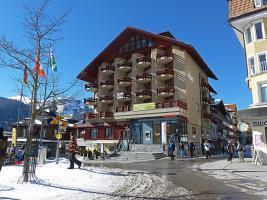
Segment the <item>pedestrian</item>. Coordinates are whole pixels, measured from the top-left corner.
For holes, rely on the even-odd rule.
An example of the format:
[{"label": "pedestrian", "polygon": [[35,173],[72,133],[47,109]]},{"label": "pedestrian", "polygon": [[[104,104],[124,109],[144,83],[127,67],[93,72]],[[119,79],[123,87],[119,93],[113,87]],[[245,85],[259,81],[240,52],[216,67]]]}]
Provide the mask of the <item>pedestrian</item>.
[{"label": "pedestrian", "polygon": [[201,146],[201,150],[203,157],[205,155],[205,151],[204,142],[202,141]]},{"label": "pedestrian", "polygon": [[228,158],[227,156],[227,161],[232,163],[232,159],[235,148],[235,147],[232,141],[230,139],[228,142],[227,148]]},{"label": "pedestrian", "polygon": [[225,148],[223,143],[222,142],[221,149],[223,156],[225,153]]},{"label": "pedestrian", "polygon": [[76,156],[77,152],[78,151],[76,138],[75,138],[73,133],[70,134],[69,148],[70,158],[69,156],[70,163],[70,167],[67,169],[74,169],[74,163],[78,165],[78,168],[80,168],[82,163],[81,161],[77,160],[75,156]]},{"label": "pedestrian", "polygon": [[95,148],[93,151],[93,152],[95,156],[95,157],[98,161],[98,152]]},{"label": "pedestrian", "polygon": [[245,148],[243,144],[238,140],[237,143],[237,149],[240,162],[244,162],[244,152]]},{"label": "pedestrian", "polygon": [[172,160],[174,160],[174,156],[175,146],[174,142],[171,140],[169,144],[169,151],[171,159]]},{"label": "pedestrian", "polygon": [[194,143],[191,141],[189,141],[188,148],[189,149],[191,158],[193,158],[195,147]]},{"label": "pedestrian", "polygon": [[179,148],[180,156],[183,158],[185,154],[185,147],[183,142],[181,141],[179,145]]},{"label": "pedestrian", "polygon": [[204,146],[206,158],[207,159],[211,157],[210,155],[210,151],[211,145],[208,141],[209,140],[205,140]]}]

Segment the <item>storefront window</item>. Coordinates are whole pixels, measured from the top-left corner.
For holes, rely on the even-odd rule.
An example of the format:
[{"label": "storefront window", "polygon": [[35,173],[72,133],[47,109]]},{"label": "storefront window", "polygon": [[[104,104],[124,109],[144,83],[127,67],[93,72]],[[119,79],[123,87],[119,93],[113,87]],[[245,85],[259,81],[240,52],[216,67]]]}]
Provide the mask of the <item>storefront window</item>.
[{"label": "storefront window", "polygon": [[98,129],[92,129],[91,132],[91,138],[93,139],[97,139]]},{"label": "storefront window", "polygon": [[106,138],[108,139],[112,139],[114,135],[113,132],[114,134],[114,129],[112,128],[106,128]]},{"label": "storefront window", "polygon": [[134,141],[135,144],[142,144],[141,140],[142,141],[141,127],[141,123],[133,123],[132,130],[132,137]]}]

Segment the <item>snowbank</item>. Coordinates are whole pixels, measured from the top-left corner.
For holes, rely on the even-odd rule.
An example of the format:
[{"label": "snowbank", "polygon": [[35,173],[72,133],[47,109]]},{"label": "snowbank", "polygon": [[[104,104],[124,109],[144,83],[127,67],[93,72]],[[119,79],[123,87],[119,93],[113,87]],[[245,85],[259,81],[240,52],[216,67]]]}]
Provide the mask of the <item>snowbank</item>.
[{"label": "snowbank", "polygon": [[37,183],[17,184],[18,179],[21,175],[22,171],[22,166],[5,166],[0,174],[0,199],[10,198],[15,199],[35,200],[46,199],[64,199],[68,200],[77,199],[131,199],[137,197],[142,199],[142,197],[179,197],[188,196],[189,192],[183,188],[177,187],[171,183],[156,176],[140,171],[132,171],[116,169],[98,168],[89,167],[78,169],[68,170],[67,168],[69,164],[67,160],[62,159],[58,165],[53,161],[43,166],[38,166],[36,175],[39,179]]}]

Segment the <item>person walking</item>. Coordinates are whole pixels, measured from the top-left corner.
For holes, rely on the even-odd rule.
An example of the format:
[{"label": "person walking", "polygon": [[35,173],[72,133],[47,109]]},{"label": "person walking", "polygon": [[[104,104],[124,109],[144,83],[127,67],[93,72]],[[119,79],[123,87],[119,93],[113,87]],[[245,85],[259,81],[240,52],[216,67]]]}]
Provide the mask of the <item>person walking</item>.
[{"label": "person walking", "polygon": [[223,142],[221,145],[221,149],[223,156],[225,153],[225,148]]},{"label": "person walking", "polygon": [[193,158],[195,147],[194,143],[191,141],[189,141],[188,148],[189,149],[191,158]]},{"label": "person walking", "polygon": [[175,146],[174,142],[171,140],[169,144],[169,149],[171,160],[174,160],[174,156]]},{"label": "person walking", "polygon": [[211,144],[207,141],[209,140],[205,140],[204,145],[205,152],[206,158],[207,159],[211,157],[210,152]]},{"label": "person walking", "polygon": [[245,148],[243,144],[238,140],[237,143],[237,149],[240,162],[244,162],[244,152]]},{"label": "person walking", "polygon": [[77,143],[76,139],[73,134],[72,132],[70,135],[69,148],[70,158],[69,156],[70,163],[70,167],[67,169],[74,169],[74,163],[78,165],[78,168],[80,168],[82,163],[81,161],[77,160],[75,156],[76,156],[77,152]]},{"label": "person walking", "polygon": [[181,141],[179,145],[180,158],[181,156],[183,158],[185,154],[185,147],[183,142]]},{"label": "person walking", "polygon": [[227,156],[227,161],[232,163],[232,159],[235,148],[235,147],[232,141],[230,139],[228,142],[227,148],[228,158]]}]

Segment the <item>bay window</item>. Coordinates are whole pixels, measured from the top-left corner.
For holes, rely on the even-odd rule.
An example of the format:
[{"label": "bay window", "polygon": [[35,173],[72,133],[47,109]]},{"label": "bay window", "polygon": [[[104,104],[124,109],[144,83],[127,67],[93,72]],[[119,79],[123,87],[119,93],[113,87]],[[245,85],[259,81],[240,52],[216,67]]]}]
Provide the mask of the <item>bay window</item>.
[{"label": "bay window", "polygon": [[246,40],[247,44],[251,43],[252,41],[251,27],[250,27],[246,29]]},{"label": "bay window", "polygon": [[260,88],[261,92],[261,100],[263,103],[267,103],[267,84],[262,84]]},{"label": "bay window", "polygon": [[255,35],[256,37],[255,36],[256,40],[264,39],[263,38],[263,27],[261,22],[259,22],[255,24]]},{"label": "bay window", "polygon": [[262,54],[258,54],[258,59],[260,71],[261,72],[267,71],[266,60],[266,54],[264,53],[260,53]]}]

